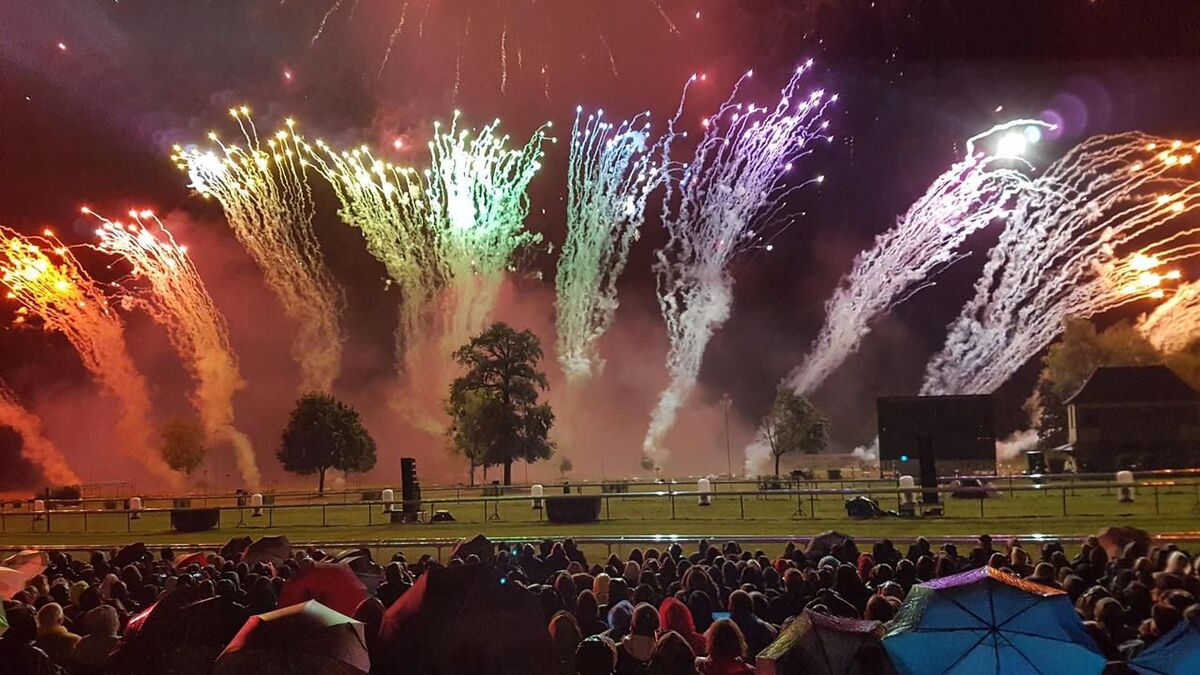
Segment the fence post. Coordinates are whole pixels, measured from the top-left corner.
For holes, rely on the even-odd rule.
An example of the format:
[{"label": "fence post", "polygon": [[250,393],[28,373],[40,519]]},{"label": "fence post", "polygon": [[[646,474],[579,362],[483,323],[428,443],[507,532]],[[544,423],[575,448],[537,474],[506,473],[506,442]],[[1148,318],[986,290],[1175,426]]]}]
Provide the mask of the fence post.
[{"label": "fence post", "polygon": [[745,519],[744,508],[744,496],[739,490],[739,496],[740,517],[743,521]]},{"label": "fence post", "polygon": [[810,511],[813,519],[816,520],[815,499],[815,491],[810,491]]},{"label": "fence post", "polygon": [[1160,515],[1159,492],[1159,488],[1156,484],[1154,487],[1155,507],[1155,511],[1156,515]]},{"label": "fence post", "polygon": [[1063,516],[1067,516],[1067,489],[1065,485],[1062,489],[1062,512]]},{"label": "fence post", "polygon": [[671,517],[673,521],[676,518],[675,505],[675,499],[673,491],[669,492],[669,496],[671,508]]},{"label": "fence post", "polygon": [[327,507],[326,503],[322,502],[321,509],[322,507],[322,525],[323,527],[327,526],[326,507]]},{"label": "fence post", "polygon": [[981,492],[979,500],[980,514],[980,518],[984,518],[984,509],[985,493]]}]

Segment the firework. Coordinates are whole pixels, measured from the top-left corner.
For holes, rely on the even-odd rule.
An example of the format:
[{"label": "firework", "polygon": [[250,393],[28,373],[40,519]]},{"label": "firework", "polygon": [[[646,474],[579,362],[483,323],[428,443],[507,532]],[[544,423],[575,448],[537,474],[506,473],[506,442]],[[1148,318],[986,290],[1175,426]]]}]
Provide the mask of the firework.
[{"label": "firework", "polygon": [[198,384],[192,398],[208,438],[213,441],[227,442],[233,447],[240,472],[248,487],[255,488],[259,485],[259,474],[252,445],[248,437],[234,426],[233,396],[244,387],[229,340],[227,326],[208,293],[184,246],[178,244],[159,219],[150,211],[129,211],[129,223],[111,221],[84,208],[83,213],[95,215],[100,221],[98,250],[118,256],[129,264],[131,280],[139,285],[128,297],[167,330],[171,343],[187,363]]},{"label": "firework", "polygon": [[44,435],[40,418],[22,406],[15,394],[0,381],[0,427],[11,427],[22,437],[22,455],[41,471],[46,480],[58,485],[78,485],[81,481],[57,448]]},{"label": "firework", "polygon": [[665,175],[648,142],[650,125],[647,114],[616,124],[604,121],[602,110],[581,122],[582,108],[578,108],[572,133],[568,173],[567,234],[559,256],[556,280],[556,314],[558,358],[570,382],[577,382],[599,372],[604,363],[597,353],[596,343],[612,324],[618,304],[616,284],[626,265],[629,251],[644,222],[647,198]]},{"label": "firework", "polygon": [[1183,283],[1175,289],[1171,296],[1159,305],[1151,312],[1139,320],[1137,328],[1159,351],[1168,354],[1174,353],[1184,350],[1200,338],[1200,282]]},{"label": "firework", "polygon": [[8,289],[8,297],[19,304],[17,321],[24,322],[31,315],[40,319],[45,328],[60,332],[78,352],[83,363],[109,393],[117,399],[120,409],[117,425],[120,450],[141,462],[157,478],[167,480],[173,488],[180,484],[180,476],[169,468],[156,451],[152,438],[151,405],[145,380],[134,364],[126,346],[123,325],[98,284],[84,271],[71,251],[47,231],[43,236],[25,236],[7,228],[0,227],[0,280]]},{"label": "firework", "polygon": [[826,304],[826,320],[803,363],[786,378],[785,385],[803,394],[811,394],[843,361],[858,349],[875,319],[934,282],[933,278],[966,255],[959,250],[968,237],[990,223],[1005,218],[1018,194],[1030,184],[1026,175],[1012,164],[998,146],[994,155],[974,150],[979,142],[1002,133],[1000,146],[1013,132],[1036,139],[1045,123],[1031,120],[1017,120],[994,127],[967,140],[965,157],[937,178],[891,229],[878,236],[872,248],[857,256],[851,269]]},{"label": "firework", "polygon": [[339,371],[344,338],[340,324],[343,301],[341,291],[327,271],[312,226],[314,208],[306,176],[308,151],[304,140],[295,130],[293,120],[262,143],[246,107],[229,110],[245,137],[245,147],[221,142],[214,133],[209,135],[217,150],[175,146],[173,160],[190,175],[191,185],[204,196],[216,198],[222,206],[231,229],[263,273],[267,282],[280,300],[288,316],[300,323],[292,351],[301,367],[301,390],[329,391]]},{"label": "firework", "polygon": [[[753,74],[747,72],[718,111],[704,122],[705,130],[690,162],[682,166],[678,183],[667,182],[663,219],[669,238],[665,247],[656,252],[658,298],[670,341],[667,363],[670,382],[658,399],[643,447],[645,467],[660,467],[668,455],[661,441],[674,422],[677,411],[694,387],[705,349],[714,331],[730,316],[733,280],[727,272],[729,263],[741,252],[767,241],[761,232],[751,228],[757,222],[773,224],[790,193],[824,178],[785,180],[797,160],[809,154],[818,141],[832,140],[825,132],[828,123],[822,119],[827,106],[838,99],[819,90],[803,95],[800,89],[808,63],[795,71],[774,107],[736,102],[739,86]],[[680,113],[671,123],[664,152],[669,154]]]},{"label": "firework", "polygon": [[344,221],[360,230],[366,241],[368,251],[385,266],[391,284],[398,286],[401,294],[400,319],[396,332],[396,363],[402,367],[408,347],[418,339],[426,324],[425,311],[442,283],[439,253],[431,226],[432,208],[420,173],[411,168],[399,167],[376,158],[365,145],[349,151],[335,151],[319,139],[310,150],[314,168],[330,183],[341,204],[339,213]]},{"label": "firework", "polygon": [[1065,317],[1089,317],[1139,300],[1164,298],[1166,286],[1181,275],[1166,266],[1194,256],[1200,249],[1193,239],[1200,228],[1189,227],[1180,219],[1200,206],[1200,186],[1188,168],[1197,158],[1197,144],[1163,139],[1136,132],[1092,137],[1071,150],[1022,194],[975,287],[976,293],[949,328],[944,348],[928,364],[922,394],[989,394],[1055,338]]}]

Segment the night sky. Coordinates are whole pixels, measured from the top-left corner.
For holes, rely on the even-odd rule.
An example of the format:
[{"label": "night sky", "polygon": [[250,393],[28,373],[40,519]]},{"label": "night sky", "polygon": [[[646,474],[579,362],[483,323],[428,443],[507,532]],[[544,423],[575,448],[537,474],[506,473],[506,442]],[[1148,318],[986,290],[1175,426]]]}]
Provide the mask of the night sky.
[{"label": "night sky", "polygon": [[[294,391],[281,310],[226,228],[219,209],[194,195],[168,157],[171,143],[199,141],[212,129],[233,137],[226,108],[247,103],[264,129],[293,114],[308,137],[381,147],[393,162],[422,166],[432,123],[461,108],[466,122],[481,126],[495,117],[518,139],[549,119],[565,134],[578,103],[622,119],[649,109],[658,121],[674,112],[683,83],[696,71],[708,77],[688,103],[697,121],[723,99],[742,71],[756,69],[751,94],[776,91],[799,62],[816,59],[812,84],[841,94],[830,128],[837,140],[803,162],[827,181],[790,202],[773,252],[755,252],[737,262],[734,315],[709,346],[697,394],[671,442],[679,472],[724,471],[724,444],[718,399],[728,392],[734,400],[734,458],[783,375],[798,363],[820,324],[823,302],[856,255],[962,153],[962,140],[1007,118],[1041,117],[1061,122],[1061,129],[1029,159],[1042,167],[1086,135],[1136,129],[1167,136],[1200,137],[1200,3],[1186,0],[823,0],[712,2],[697,0],[191,0],[11,0],[0,4],[0,222],[30,232],[51,224],[69,244],[86,241],[94,225],[77,214],[81,204],[112,213],[152,206],[192,245],[194,259],[229,322],[248,388],[238,399],[239,418],[251,431],[267,476],[283,478],[270,458]],[[617,326],[601,345],[610,364],[580,420],[566,418],[577,472],[634,473],[651,402],[665,380],[661,360],[667,346],[654,298],[651,258],[663,236],[652,216],[624,277]],[[375,398],[392,376],[390,355],[395,299],[384,291],[382,268],[365,252],[360,234],[336,219],[333,195],[318,189],[318,232],[330,266],[347,292],[347,355],[336,392],[362,409],[383,450],[379,476],[397,473],[394,457],[412,452],[423,459],[432,480],[462,473],[446,456],[442,440],[404,429]],[[975,254],[943,275],[938,284],[881,321],[863,349],[829,381],[816,400],[834,421],[834,450],[845,452],[873,437],[875,396],[915,393],[926,362],[969,293],[983,258]],[[65,340],[33,330],[0,331],[0,377],[45,419],[50,435],[89,480],[119,478],[131,466],[103,460],[112,441],[105,406]],[[162,416],[186,413],[189,380],[160,331],[143,316],[129,315],[129,335]],[[552,340],[553,256],[538,248],[506,290],[499,316]],[[529,226],[557,245],[562,239],[567,145],[549,146],[545,170],[534,180]],[[1000,392],[1005,425],[1014,429],[1037,372],[1028,367]],[[984,230],[967,244],[981,252],[996,234]],[[216,459],[209,478],[218,484],[232,462]],[[603,446],[588,434],[620,427]],[[97,259],[94,274],[113,274]]]}]

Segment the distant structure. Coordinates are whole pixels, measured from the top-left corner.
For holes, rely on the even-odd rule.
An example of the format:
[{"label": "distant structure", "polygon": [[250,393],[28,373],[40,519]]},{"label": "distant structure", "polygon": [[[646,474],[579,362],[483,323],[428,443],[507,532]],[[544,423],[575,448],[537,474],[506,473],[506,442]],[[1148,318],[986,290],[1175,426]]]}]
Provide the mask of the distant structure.
[{"label": "distant structure", "polygon": [[1200,468],[1200,394],[1164,365],[1143,366],[1098,368],[1075,394],[1066,400],[1068,416],[1068,446],[1061,449],[1073,452],[1081,472],[1105,472],[1126,469]]},{"label": "distant structure", "polygon": [[[953,395],[949,396],[884,397],[877,399],[880,470],[881,478],[885,473],[915,475],[923,488],[937,488],[938,472],[960,474],[994,474],[996,466],[994,405],[991,395]],[[939,503],[937,491],[928,490],[923,493],[923,501],[926,505]]]}]

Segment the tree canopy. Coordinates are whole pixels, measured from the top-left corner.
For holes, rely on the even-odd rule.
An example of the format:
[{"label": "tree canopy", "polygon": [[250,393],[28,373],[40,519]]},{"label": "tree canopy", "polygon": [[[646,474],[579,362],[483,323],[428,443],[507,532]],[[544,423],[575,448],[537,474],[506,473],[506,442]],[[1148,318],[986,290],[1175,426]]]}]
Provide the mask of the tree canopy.
[{"label": "tree canopy", "polygon": [[362,472],[372,469],[376,462],[376,443],[362,424],[357,410],[330,395],[322,393],[309,393],[298,400],[282,436],[277,457],[287,471],[303,475],[319,474],[319,490],[323,493],[327,469]]},{"label": "tree canopy", "polygon": [[537,368],[543,352],[538,338],[529,330],[518,331],[499,321],[477,335],[453,354],[454,361],[467,370],[451,384],[447,407],[452,423],[448,431],[448,441],[452,450],[468,457],[473,466],[503,465],[505,485],[511,484],[511,464],[518,460],[530,462],[550,458],[555,447],[548,437],[555,415],[548,404],[538,402],[539,394],[548,388],[547,377]]},{"label": "tree canopy", "polygon": [[184,418],[174,418],[165,423],[160,430],[162,442],[160,452],[163,459],[170,468],[190,475],[202,465],[208,451],[206,435],[200,423]]},{"label": "tree canopy", "polygon": [[775,459],[774,472],[778,477],[780,461],[783,455],[791,452],[818,453],[829,444],[829,422],[806,398],[790,388],[780,389],[772,406],[760,424],[760,434],[769,446]]}]

